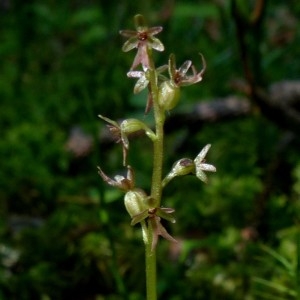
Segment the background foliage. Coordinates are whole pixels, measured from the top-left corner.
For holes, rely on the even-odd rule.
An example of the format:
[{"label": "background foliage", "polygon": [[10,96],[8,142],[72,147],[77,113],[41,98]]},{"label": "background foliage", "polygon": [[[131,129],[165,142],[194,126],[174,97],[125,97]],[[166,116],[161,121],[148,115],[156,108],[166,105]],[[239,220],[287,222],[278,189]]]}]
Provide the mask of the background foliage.
[{"label": "background foliage", "polygon": [[[97,164],[110,175],[122,172],[121,149],[116,146],[100,142],[104,125],[97,117],[99,113],[113,119],[140,116],[150,122],[152,116],[143,116],[145,95],[132,95],[133,82],[125,77],[134,55],[121,53],[122,39],[117,32],[121,29],[133,28],[132,18],[135,13],[143,13],[151,25],[162,25],[165,29],[159,37],[165,45],[166,52],[157,56],[157,65],[164,64],[172,51],[179,63],[191,58],[200,69],[199,51],[204,54],[208,67],[203,82],[184,90],[177,112],[189,112],[194,104],[238,93],[233,84],[244,77],[229,0],[201,1],[151,1],[51,0],[37,1],[1,0],[0,5],[1,35],[0,52],[0,123],[2,136],[0,142],[1,165],[0,172],[0,299],[98,299],[143,299],[144,291],[143,256],[139,230],[129,227],[130,220],[123,206],[122,194],[104,186],[97,174]],[[247,116],[209,123],[193,128],[192,134],[183,126],[166,138],[166,173],[174,161],[182,157],[194,157],[205,144],[213,143],[208,160],[219,169],[206,187],[193,177],[177,178],[165,189],[164,205],[176,208],[177,223],[169,229],[179,241],[178,245],[171,245],[164,241],[159,242],[159,293],[162,299],[258,299],[271,298],[275,287],[263,285],[257,278],[266,279],[277,287],[284,286],[280,299],[293,299],[297,286],[297,261],[299,257],[296,238],[299,216],[300,172],[299,141],[296,137],[290,143],[288,132],[266,119],[255,107]],[[296,0],[267,2],[261,42],[250,40],[250,48],[261,50],[260,84],[267,86],[277,81],[299,78],[299,37],[300,4]],[[132,141],[128,160],[137,170],[138,185],[147,188],[151,172],[151,146],[142,138]],[[241,11],[246,17],[255,1],[237,1]],[[261,248],[261,244],[268,245],[267,252]]]}]

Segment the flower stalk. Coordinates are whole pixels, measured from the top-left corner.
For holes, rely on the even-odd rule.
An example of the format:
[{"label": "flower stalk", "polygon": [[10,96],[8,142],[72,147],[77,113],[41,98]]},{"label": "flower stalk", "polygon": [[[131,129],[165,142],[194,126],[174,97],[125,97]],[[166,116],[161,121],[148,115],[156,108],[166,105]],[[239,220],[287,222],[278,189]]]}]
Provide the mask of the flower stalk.
[{"label": "flower stalk", "polygon": [[[135,119],[127,119],[119,123],[101,115],[98,116],[108,123],[109,131],[122,146],[123,152],[123,165],[127,167],[127,176],[116,175],[112,180],[99,166],[99,174],[105,182],[111,186],[119,189],[125,193],[124,200],[125,207],[131,218],[131,225],[141,224],[143,240],[145,247],[146,293],[146,300],[157,300],[156,283],[156,252],[159,236],[171,242],[177,242],[167,231],[161,222],[162,219],[175,223],[174,212],[173,208],[162,207],[162,197],[163,189],[176,177],[194,173],[202,181],[207,182],[205,171],[216,172],[214,165],[206,164],[204,159],[210,147],[210,143],[204,147],[194,160],[183,158],[175,162],[169,173],[163,178],[164,142],[164,125],[167,112],[175,108],[178,103],[181,87],[197,83],[201,81],[206,66],[204,58],[201,54],[203,69],[198,73],[190,60],[185,61],[179,69],[176,68],[175,54],[171,54],[167,65],[156,68],[151,50],[164,51],[164,46],[159,39],[154,36],[163,31],[161,26],[148,28],[142,15],[138,15],[134,18],[136,30],[121,30],[120,34],[128,38],[121,49],[125,52],[138,49],[127,76],[137,80],[133,90],[135,94],[147,88],[148,94],[145,111],[146,114],[153,108],[155,126],[153,130],[142,121]],[[150,194],[135,186],[134,170],[127,162],[127,154],[129,150],[129,144],[130,134],[138,131],[143,131],[153,144],[153,164]],[[169,78],[161,74],[168,69]]]}]

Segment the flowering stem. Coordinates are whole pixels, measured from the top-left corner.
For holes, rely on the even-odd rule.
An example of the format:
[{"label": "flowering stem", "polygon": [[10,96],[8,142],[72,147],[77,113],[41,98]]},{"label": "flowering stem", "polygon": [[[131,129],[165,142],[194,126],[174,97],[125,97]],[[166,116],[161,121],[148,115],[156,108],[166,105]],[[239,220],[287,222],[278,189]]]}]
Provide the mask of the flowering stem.
[{"label": "flowering stem", "polygon": [[[143,130],[153,143],[153,164],[151,188],[151,195],[149,196],[142,190],[135,187],[133,169],[128,165],[127,179],[119,175],[112,179],[105,175],[99,166],[99,174],[105,182],[126,192],[124,199],[126,209],[132,218],[132,225],[141,223],[143,239],[145,246],[146,282],[147,300],[157,300],[156,279],[156,247],[159,235],[172,242],[177,242],[166,230],[160,222],[161,218],[165,219],[174,223],[175,219],[171,216],[175,209],[161,207],[162,188],[174,177],[196,172],[196,176],[201,180],[206,182],[207,178],[203,171],[216,171],[215,167],[203,162],[210,145],[206,145],[194,161],[190,159],[180,159],[163,181],[162,179],[164,148],[164,134],[165,112],[174,108],[178,102],[180,93],[180,87],[200,82],[205,68],[205,63],[202,56],[204,68],[198,73],[190,60],[186,61],[178,70],[176,66],[175,57],[171,53],[168,66],[164,65],[156,69],[151,50],[164,51],[164,45],[154,36],[163,30],[161,26],[148,28],[142,15],[136,15],[134,19],[136,30],[120,30],[121,34],[129,39],[125,42],[122,48],[124,52],[137,48],[137,52],[129,72],[127,73],[127,77],[139,78],[134,87],[134,93],[138,93],[148,86],[149,93],[145,113],[147,113],[153,106],[155,126],[155,132],[142,122],[135,119],[124,120],[120,125],[116,122],[100,115],[99,116],[110,124],[109,128],[112,134],[117,135],[118,141],[122,141],[124,165],[126,165],[126,156],[129,145],[127,134]],[[170,80],[160,74],[167,69],[169,70]],[[186,74],[191,67],[192,75]],[[143,70],[136,69],[140,64]]]},{"label": "flowering stem", "polygon": [[164,134],[163,130],[164,122],[164,116],[162,116],[159,111],[156,118],[155,117],[156,127],[156,135],[157,139],[154,141],[153,162],[153,170],[152,179],[151,196],[154,200],[155,198],[155,207],[159,207],[160,206],[162,190],[162,177],[163,155],[163,150]]},{"label": "flowering stem", "polygon": [[[150,69],[149,71],[150,83],[150,88],[153,104],[155,124],[155,131],[156,137],[153,142],[153,168],[151,190],[151,198],[154,199],[154,207],[158,207],[160,206],[162,190],[162,176],[163,156],[163,152],[164,130],[163,130],[165,118],[165,113],[160,107],[158,103],[158,95],[157,76],[151,53],[151,49],[148,49],[148,53]],[[157,300],[156,283],[156,248],[152,249],[152,242],[153,236],[152,227],[148,225],[147,230],[147,241],[145,241],[146,269],[146,278],[147,296],[147,300]]]},{"label": "flowering stem", "polygon": [[155,124],[156,134],[156,138],[153,143],[153,168],[152,179],[151,192],[151,196],[155,201],[155,206],[158,207],[160,206],[162,189],[162,177],[163,155],[164,129],[165,115],[164,110],[162,110],[158,103],[158,97],[157,76],[154,69],[150,71],[150,81],[152,96],[154,112]]}]

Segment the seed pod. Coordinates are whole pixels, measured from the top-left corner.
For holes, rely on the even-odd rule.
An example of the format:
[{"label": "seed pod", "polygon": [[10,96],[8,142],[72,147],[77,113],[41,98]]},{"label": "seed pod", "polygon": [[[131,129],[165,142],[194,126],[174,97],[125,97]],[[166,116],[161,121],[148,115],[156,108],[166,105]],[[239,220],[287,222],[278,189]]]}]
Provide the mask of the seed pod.
[{"label": "seed pod", "polygon": [[180,94],[180,88],[177,86],[171,81],[165,81],[159,86],[158,99],[159,105],[166,110],[170,110],[174,108],[177,104],[179,100]]}]

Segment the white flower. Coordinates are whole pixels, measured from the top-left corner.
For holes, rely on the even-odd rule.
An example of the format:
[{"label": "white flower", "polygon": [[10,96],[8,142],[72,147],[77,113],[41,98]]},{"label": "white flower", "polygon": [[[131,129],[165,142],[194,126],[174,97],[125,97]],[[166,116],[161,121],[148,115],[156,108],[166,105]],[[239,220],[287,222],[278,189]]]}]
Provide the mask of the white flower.
[{"label": "white flower", "polygon": [[207,183],[207,177],[204,171],[212,172],[216,172],[216,169],[214,165],[208,164],[205,163],[205,157],[207,153],[211,146],[210,144],[209,144],[205,146],[197,156],[194,161],[195,162],[196,176],[202,181],[206,183]]}]

